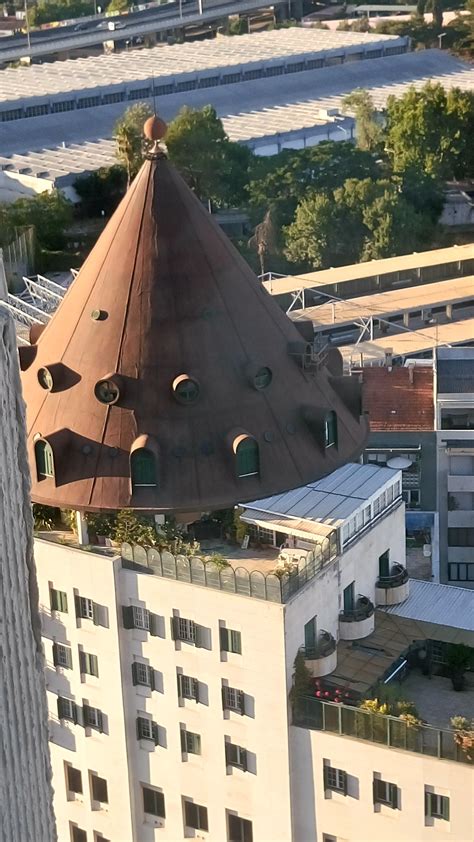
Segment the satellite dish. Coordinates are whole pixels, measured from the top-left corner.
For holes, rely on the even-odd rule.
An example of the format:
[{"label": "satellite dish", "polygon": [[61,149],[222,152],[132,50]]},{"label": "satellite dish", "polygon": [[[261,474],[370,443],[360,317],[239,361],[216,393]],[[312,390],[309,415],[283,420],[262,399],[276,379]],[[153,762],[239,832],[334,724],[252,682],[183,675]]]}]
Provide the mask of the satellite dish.
[{"label": "satellite dish", "polygon": [[410,459],[406,457],[400,456],[396,456],[387,461],[387,467],[398,470],[403,470],[411,467],[412,463]]}]

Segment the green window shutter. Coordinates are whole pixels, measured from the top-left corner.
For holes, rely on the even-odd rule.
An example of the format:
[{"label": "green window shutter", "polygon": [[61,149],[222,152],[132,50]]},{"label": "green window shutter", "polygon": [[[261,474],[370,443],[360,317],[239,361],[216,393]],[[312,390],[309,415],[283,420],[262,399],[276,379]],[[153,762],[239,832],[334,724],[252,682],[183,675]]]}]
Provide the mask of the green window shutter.
[{"label": "green window shutter", "polygon": [[159,745],[159,732],[157,723],[153,722],[152,723],[152,734],[155,745]]},{"label": "green window shutter", "polygon": [[230,631],[231,641],[231,650],[233,653],[240,654],[242,653],[241,642],[241,632],[232,630]]},{"label": "green window shutter", "polygon": [[59,591],[58,593],[59,599],[59,610],[64,613],[68,613],[68,607],[67,594]]},{"label": "green window shutter", "polygon": [[304,631],[305,649],[310,651],[315,649],[316,643],[316,617],[314,617],[304,625]]},{"label": "green window shutter", "polygon": [[95,655],[90,655],[90,674],[97,677],[99,676],[98,659],[99,658]]},{"label": "green window shutter", "polygon": [[139,487],[154,487],[157,485],[156,478],[155,456],[151,451],[145,448],[141,448],[134,451],[131,455],[131,464],[132,484],[134,488]]},{"label": "green window shutter", "polygon": [[80,597],[76,594],[74,598],[75,604],[75,608],[76,618],[80,619],[82,617]]},{"label": "green window shutter", "polygon": [[447,821],[449,821],[450,817],[450,804],[449,797],[443,796],[442,795],[441,802],[442,814],[443,818]]},{"label": "green window shutter", "polygon": [[184,729],[180,729],[181,749],[182,753],[187,753],[187,739],[186,732]]},{"label": "green window shutter", "polygon": [[398,809],[398,787],[394,784],[389,784],[389,797],[391,805],[393,809]]},{"label": "green window shutter", "polygon": [[238,691],[238,702],[239,708],[241,715],[245,715],[245,695],[243,691]]},{"label": "green window shutter", "polygon": [[203,627],[197,624],[194,624],[194,643],[197,648],[204,648],[204,639],[205,633]]},{"label": "green window shutter", "polygon": [[156,615],[150,612],[149,613],[149,631],[150,635],[154,636],[158,636],[158,628],[157,619]]},{"label": "green window shutter", "polygon": [[179,617],[173,616],[170,621],[171,623],[171,636],[173,640],[178,640],[180,639],[179,630]]},{"label": "green window shutter", "polygon": [[240,752],[240,761],[242,769],[246,772],[248,768],[247,763],[247,750],[241,747]]},{"label": "green window shutter", "polygon": [[190,827],[197,828],[197,824],[196,805],[189,801],[185,801],[185,820],[186,826]]},{"label": "green window shutter", "polygon": [[136,662],[132,662],[131,669],[132,667],[132,681],[133,685],[135,685],[139,684],[139,683],[137,675],[137,666]]},{"label": "green window shutter", "polygon": [[80,651],[79,653],[80,673],[85,673],[87,672],[87,668],[86,655],[84,652]]},{"label": "green window shutter", "polygon": [[181,673],[177,673],[177,680],[178,696],[179,698],[183,698],[183,677]]},{"label": "green window shutter", "polygon": [[236,458],[237,476],[240,478],[248,476],[259,475],[259,449],[257,441],[250,437],[246,437],[237,445]]},{"label": "green window shutter", "polygon": [[93,602],[93,624],[96,625],[100,625],[100,618],[101,620],[100,613],[100,606]]},{"label": "green window shutter", "polygon": [[71,669],[73,668],[72,659],[72,653],[71,648],[67,647],[65,648],[66,654],[67,668]]},{"label": "green window shutter", "polygon": [[227,687],[223,686],[221,690],[222,702],[223,709],[226,710],[228,707],[228,702]]},{"label": "green window shutter", "polygon": [[425,813],[426,817],[431,817],[432,814],[431,809],[431,793],[429,792],[425,792]]},{"label": "green window shutter", "polygon": [[207,808],[202,806],[198,806],[199,822],[199,829],[203,830],[208,831],[208,819]]},{"label": "green window shutter", "polygon": [[198,703],[199,703],[200,698],[199,697],[199,682],[196,678],[192,678],[192,685],[194,698],[197,704]]},{"label": "green window shutter", "polygon": [[134,628],[134,624],[133,607],[123,606],[122,607],[123,624],[125,629],[130,629]]},{"label": "green window shutter", "polygon": [[156,689],[155,682],[155,674],[154,670],[150,665],[148,668],[150,687],[152,691]]},{"label": "green window shutter", "polygon": [[228,628],[220,627],[219,633],[220,635],[220,647],[221,651],[229,651],[229,633],[227,629]]}]

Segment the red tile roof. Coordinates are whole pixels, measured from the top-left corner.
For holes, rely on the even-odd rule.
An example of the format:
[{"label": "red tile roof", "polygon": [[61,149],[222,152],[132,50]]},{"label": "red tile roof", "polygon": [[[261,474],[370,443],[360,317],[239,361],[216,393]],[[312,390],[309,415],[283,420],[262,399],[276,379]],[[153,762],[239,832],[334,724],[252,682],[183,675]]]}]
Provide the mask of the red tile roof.
[{"label": "red tile roof", "polygon": [[395,367],[390,370],[385,367],[364,368],[363,373],[363,410],[369,413],[370,432],[391,431],[427,431],[434,429],[433,372],[431,367],[416,367]]}]

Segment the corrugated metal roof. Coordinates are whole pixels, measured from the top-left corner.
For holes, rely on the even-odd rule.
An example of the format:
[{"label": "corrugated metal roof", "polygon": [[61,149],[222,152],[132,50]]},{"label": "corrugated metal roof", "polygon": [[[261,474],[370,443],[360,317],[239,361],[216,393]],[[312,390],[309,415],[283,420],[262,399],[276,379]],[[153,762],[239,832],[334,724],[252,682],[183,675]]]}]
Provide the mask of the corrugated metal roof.
[{"label": "corrugated metal roof", "polygon": [[357,510],[361,508],[362,504],[380,491],[389,483],[394,481],[398,472],[391,469],[365,464],[348,463],[322,479],[286,493],[260,499],[247,505],[247,510],[270,513],[274,515],[323,522],[328,525],[336,526],[340,525]]},{"label": "corrugated metal roof", "polygon": [[380,607],[379,610],[404,618],[466,630],[474,632],[474,591],[450,585],[445,585],[410,579],[410,593],[408,599],[402,604],[386,607]]}]

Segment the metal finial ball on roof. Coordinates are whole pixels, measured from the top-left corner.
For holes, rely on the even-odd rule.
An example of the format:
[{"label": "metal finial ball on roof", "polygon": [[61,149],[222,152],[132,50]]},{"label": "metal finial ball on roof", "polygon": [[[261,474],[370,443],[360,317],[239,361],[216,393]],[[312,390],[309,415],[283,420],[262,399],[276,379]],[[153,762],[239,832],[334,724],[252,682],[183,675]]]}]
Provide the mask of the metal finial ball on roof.
[{"label": "metal finial ball on roof", "polygon": [[153,115],[145,121],[143,129],[145,137],[151,141],[157,141],[161,140],[166,136],[167,130],[167,125],[164,120],[163,120],[156,115]]}]

